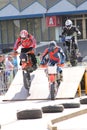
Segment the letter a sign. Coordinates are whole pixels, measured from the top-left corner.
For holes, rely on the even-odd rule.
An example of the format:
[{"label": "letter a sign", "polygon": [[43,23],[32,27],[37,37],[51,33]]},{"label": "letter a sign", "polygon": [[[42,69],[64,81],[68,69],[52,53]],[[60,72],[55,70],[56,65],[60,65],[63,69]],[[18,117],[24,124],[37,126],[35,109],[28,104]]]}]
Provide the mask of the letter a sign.
[{"label": "letter a sign", "polygon": [[54,25],[54,21],[52,17],[50,17],[49,20],[49,25]]},{"label": "letter a sign", "polygon": [[58,17],[54,16],[49,16],[51,17],[46,17],[46,23],[47,27],[52,27],[60,25],[59,24],[57,21],[57,20],[61,21],[60,20]]}]

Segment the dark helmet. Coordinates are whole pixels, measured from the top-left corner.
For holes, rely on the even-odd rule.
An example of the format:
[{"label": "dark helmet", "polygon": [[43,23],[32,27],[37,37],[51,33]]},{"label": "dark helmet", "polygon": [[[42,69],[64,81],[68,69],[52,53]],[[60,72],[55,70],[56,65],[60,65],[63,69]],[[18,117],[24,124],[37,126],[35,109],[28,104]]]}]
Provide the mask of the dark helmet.
[{"label": "dark helmet", "polygon": [[49,47],[50,50],[54,50],[55,49],[57,45],[55,41],[51,41]]}]

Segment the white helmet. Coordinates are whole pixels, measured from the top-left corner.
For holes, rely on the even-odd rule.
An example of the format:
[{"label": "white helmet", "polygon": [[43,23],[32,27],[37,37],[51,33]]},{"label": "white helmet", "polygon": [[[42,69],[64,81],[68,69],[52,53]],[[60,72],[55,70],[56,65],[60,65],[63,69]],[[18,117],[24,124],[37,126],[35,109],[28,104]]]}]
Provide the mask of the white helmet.
[{"label": "white helmet", "polygon": [[71,28],[72,24],[72,22],[69,18],[67,21],[66,19],[65,25],[67,28]]}]

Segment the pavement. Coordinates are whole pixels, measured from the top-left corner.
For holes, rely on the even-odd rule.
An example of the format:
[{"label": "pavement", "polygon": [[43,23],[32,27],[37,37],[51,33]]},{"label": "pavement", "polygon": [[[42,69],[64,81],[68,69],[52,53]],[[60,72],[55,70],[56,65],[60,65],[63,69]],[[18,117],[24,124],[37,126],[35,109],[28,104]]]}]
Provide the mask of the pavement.
[{"label": "pavement", "polygon": [[[48,125],[51,120],[54,120],[61,117],[65,115],[68,115],[83,110],[87,109],[87,105],[81,105],[80,108],[70,108],[64,109],[64,111],[63,112],[53,113],[43,113],[42,118],[38,119],[17,120],[17,116],[16,116],[18,111],[31,109],[37,109],[35,108],[41,109],[41,107],[49,105],[53,105],[62,103],[66,102],[70,103],[75,102],[79,102],[79,101],[81,97],[79,98],[63,100],[53,100],[55,101],[47,100],[37,100],[29,101],[31,100],[25,101],[12,101],[14,102],[8,101],[4,101],[6,102],[0,101],[0,118],[1,130],[17,130],[21,129],[22,130],[26,129],[27,130],[29,129],[34,130],[38,129],[45,130],[55,130],[53,129],[48,129]],[[80,114],[77,116],[72,118],[66,119],[63,121],[57,123],[57,122],[52,126],[57,126],[58,130],[87,130],[87,125],[86,121],[87,117],[87,114],[84,114],[80,115]]]}]

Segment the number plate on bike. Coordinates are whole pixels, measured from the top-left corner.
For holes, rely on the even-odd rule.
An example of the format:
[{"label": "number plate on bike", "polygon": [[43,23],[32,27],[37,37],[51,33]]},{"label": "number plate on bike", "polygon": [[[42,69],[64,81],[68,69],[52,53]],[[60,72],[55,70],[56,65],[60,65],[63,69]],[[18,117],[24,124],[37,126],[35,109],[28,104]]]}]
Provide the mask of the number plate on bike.
[{"label": "number plate on bike", "polygon": [[66,36],[65,39],[65,41],[70,41],[72,38],[72,36]]},{"label": "number plate on bike", "polygon": [[21,59],[22,63],[23,62],[27,61],[25,59]]},{"label": "number plate on bike", "polygon": [[48,74],[57,74],[57,66],[48,66]]}]

